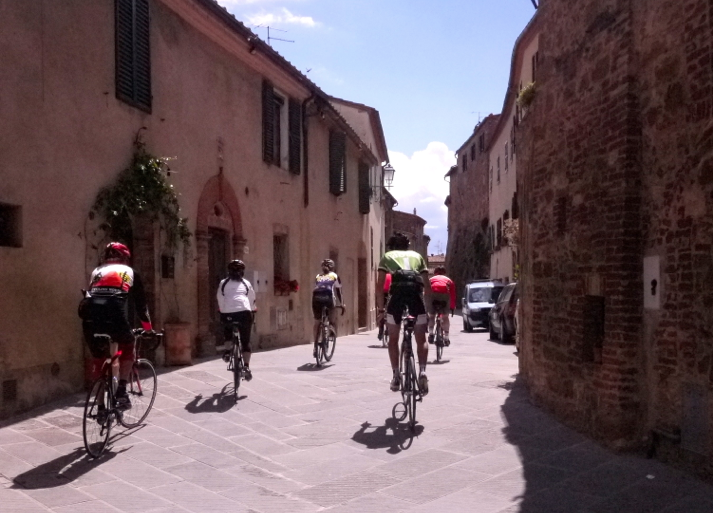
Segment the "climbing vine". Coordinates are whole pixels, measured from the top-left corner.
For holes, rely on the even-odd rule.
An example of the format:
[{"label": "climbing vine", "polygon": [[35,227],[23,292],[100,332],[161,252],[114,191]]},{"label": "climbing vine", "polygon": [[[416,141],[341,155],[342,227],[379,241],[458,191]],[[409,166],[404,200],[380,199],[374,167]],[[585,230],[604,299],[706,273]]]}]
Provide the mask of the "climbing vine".
[{"label": "climbing vine", "polygon": [[104,220],[100,227],[114,239],[130,244],[132,236],[132,218],[144,215],[159,222],[166,235],[166,248],[173,252],[177,249],[179,243],[183,243],[184,247],[189,247],[191,234],[187,226],[187,218],[182,218],[177,194],[167,178],[172,173],[168,164],[170,158],[153,156],[146,151],[145,145],[138,136],[134,143],[135,149],[130,165],[120,173],[115,183],[100,190],[95,200],[90,217],[98,213]]}]

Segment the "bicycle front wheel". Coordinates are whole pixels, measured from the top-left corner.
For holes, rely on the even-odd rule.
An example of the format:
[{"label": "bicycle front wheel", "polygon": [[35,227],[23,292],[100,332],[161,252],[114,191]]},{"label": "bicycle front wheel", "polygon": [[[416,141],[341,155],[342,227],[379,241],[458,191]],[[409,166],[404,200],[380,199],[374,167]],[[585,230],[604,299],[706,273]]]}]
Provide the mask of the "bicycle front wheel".
[{"label": "bicycle front wheel", "polygon": [[418,391],[417,377],[416,373],[415,362],[413,356],[410,356],[408,362],[410,387],[411,391],[409,399],[410,403],[408,407],[409,421],[409,425],[413,431],[416,423],[416,406]]},{"label": "bicycle front wheel", "polygon": [[234,384],[234,393],[237,400],[239,390],[242,371],[242,360],[239,349],[238,343],[240,342],[236,341],[233,346],[233,353],[232,357],[233,363],[232,368],[233,372]]},{"label": "bicycle front wheel", "polygon": [[127,428],[132,428],[137,426],[143,422],[147,417],[154,403],[157,391],[157,374],[151,362],[147,359],[139,359],[133,364],[126,387],[126,391],[130,401],[130,408],[122,413],[119,418],[121,424]]},{"label": "bicycle front wheel", "polygon": [[324,344],[323,348],[324,352],[324,358],[326,361],[330,361],[333,355],[335,349],[336,341],[336,334],[333,329],[329,329],[326,338],[323,342]]},{"label": "bicycle front wheel", "polygon": [[83,434],[84,446],[91,458],[97,458],[102,454],[106,447],[109,439],[113,417],[113,415],[110,403],[111,398],[103,377],[94,382],[87,396],[85,404],[83,420]]}]

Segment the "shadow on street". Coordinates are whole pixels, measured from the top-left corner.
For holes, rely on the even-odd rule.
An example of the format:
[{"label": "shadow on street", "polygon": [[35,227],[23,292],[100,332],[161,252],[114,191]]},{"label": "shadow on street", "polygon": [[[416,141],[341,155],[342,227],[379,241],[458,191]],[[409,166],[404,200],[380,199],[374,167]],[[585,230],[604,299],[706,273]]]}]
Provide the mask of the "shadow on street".
[{"label": "shadow on street", "polygon": [[219,393],[214,394],[210,397],[205,398],[200,394],[195,396],[193,400],[186,404],[185,408],[188,412],[193,414],[211,412],[222,413],[231,409],[237,402],[237,400],[246,398],[248,396],[240,396],[236,401],[234,388],[230,385],[225,385]]},{"label": "shadow on street", "polygon": [[403,450],[407,450],[412,445],[414,437],[420,436],[424,429],[422,425],[416,425],[412,432],[407,423],[400,423],[392,418],[385,419],[384,426],[378,426],[374,427],[368,422],[364,422],[361,427],[352,437],[354,441],[363,445],[368,449],[386,449],[389,454],[397,454]]},{"label": "shadow on street", "polygon": [[334,365],[335,364],[323,364],[319,366],[318,366],[314,363],[306,363],[296,369],[299,371],[321,371]]}]

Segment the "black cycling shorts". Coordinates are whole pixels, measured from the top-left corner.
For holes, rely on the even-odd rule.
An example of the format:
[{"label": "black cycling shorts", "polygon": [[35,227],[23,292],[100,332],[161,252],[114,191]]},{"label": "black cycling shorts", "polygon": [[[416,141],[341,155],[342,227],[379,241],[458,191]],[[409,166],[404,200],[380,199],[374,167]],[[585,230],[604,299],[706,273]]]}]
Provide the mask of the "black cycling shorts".
[{"label": "black cycling shorts", "polygon": [[119,361],[123,361],[133,357],[134,353],[134,344],[135,340],[127,321],[115,323],[88,319],[83,321],[83,329],[84,337],[90,352],[94,358],[108,358],[110,355],[109,341],[103,337],[95,338],[94,334],[109,335],[111,338],[111,342],[119,343],[119,350],[123,351]]},{"label": "black cycling shorts", "polygon": [[248,310],[230,313],[220,313],[221,322],[224,327],[224,337],[226,342],[230,342],[232,340],[233,328],[233,323],[238,323],[238,329],[240,336],[242,352],[247,353],[251,352],[250,336],[252,330],[253,316],[252,312]]},{"label": "black cycling shorts", "polygon": [[391,295],[386,306],[387,322],[391,322],[392,317],[395,324],[401,324],[403,311],[405,306],[408,306],[409,314],[417,319],[417,324],[422,324],[426,322],[426,310],[424,300],[419,288],[415,287],[411,289],[406,288],[402,288],[395,290],[392,286]]},{"label": "black cycling shorts", "polygon": [[314,294],[312,300],[312,308],[314,320],[321,320],[322,316],[322,310],[326,305],[328,315],[330,315],[334,307],[334,302],[331,294],[328,295]]}]

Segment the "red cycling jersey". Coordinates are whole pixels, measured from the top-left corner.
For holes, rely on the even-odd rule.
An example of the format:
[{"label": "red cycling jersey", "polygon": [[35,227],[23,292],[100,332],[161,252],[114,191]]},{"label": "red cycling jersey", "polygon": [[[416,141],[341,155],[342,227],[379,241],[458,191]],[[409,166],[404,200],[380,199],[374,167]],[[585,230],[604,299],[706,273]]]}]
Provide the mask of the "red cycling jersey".
[{"label": "red cycling jersey", "polygon": [[446,294],[450,294],[450,309],[455,309],[456,301],[456,296],[455,285],[451,279],[444,275],[436,275],[430,278],[431,289],[433,293]]}]

